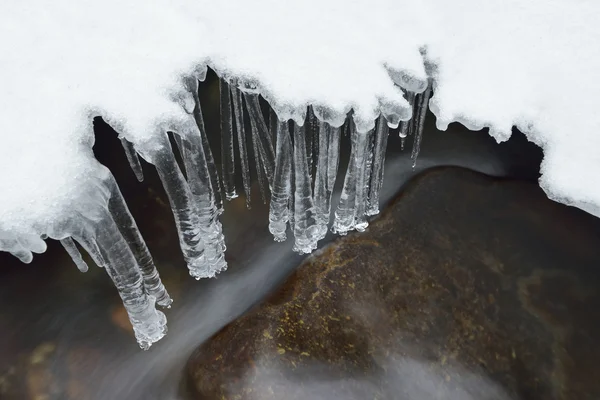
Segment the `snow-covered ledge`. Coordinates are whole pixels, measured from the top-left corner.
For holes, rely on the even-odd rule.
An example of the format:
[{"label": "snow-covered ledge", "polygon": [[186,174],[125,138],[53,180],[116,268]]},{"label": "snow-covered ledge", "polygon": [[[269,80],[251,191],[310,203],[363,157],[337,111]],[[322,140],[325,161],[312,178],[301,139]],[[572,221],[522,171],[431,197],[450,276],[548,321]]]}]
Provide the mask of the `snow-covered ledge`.
[{"label": "snow-covered ledge", "polygon": [[[45,237],[60,239],[81,269],[86,270],[73,238],[110,274],[123,298],[141,345],[147,347],[164,335],[164,316],[154,308],[154,302],[167,307],[171,303],[146,247],[109,171],[92,157],[92,117],[100,115],[119,132],[132,166],[141,179],[138,155],[155,165],[167,190],[180,235],[181,246],[191,274],[197,278],[213,276],[226,268],[223,237],[219,220],[220,184],[207,140],[196,90],[209,64],[221,76],[223,182],[225,198],[236,197],[231,183],[234,137],[246,137],[239,128],[244,108],[251,119],[254,148],[272,193],[271,232],[280,241],[292,219],[297,251],[310,252],[328,227],[330,213],[335,215],[332,229],[341,234],[366,227],[365,215],[375,214],[388,128],[401,125],[401,132],[413,131],[417,147],[428,99],[441,130],[455,120],[474,130],[487,126],[498,141],[507,140],[514,125],[545,151],[540,186],[554,199],[600,216],[600,135],[600,27],[600,3],[595,1],[543,0],[456,0],[391,0],[215,1],[199,0],[106,1],[27,0],[0,5],[1,92],[0,97],[0,250],[10,251],[25,262],[45,249]],[[342,123],[352,136],[353,156],[344,185],[346,195],[337,207],[330,204],[333,166],[337,169],[337,141]],[[327,152],[314,156],[318,175],[310,177],[305,146],[298,147],[308,130]],[[186,181],[176,165],[166,132],[174,132],[189,176]],[[258,92],[268,101],[277,116],[266,124],[258,106]],[[315,179],[315,193],[311,193],[310,179]],[[292,133],[286,122],[293,118]],[[351,109],[352,123],[345,119]]]}]

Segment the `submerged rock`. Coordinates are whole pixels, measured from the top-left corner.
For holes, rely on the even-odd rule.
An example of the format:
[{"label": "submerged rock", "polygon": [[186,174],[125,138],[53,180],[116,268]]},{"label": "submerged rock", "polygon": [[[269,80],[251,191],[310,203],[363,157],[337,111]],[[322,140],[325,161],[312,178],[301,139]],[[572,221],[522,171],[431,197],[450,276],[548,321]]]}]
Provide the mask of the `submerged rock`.
[{"label": "submerged rock", "polygon": [[363,233],[346,236],[307,260],[270,299],[216,334],[193,354],[188,364],[189,378],[197,399],[461,399],[581,399],[600,399],[600,347],[595,344],[600,334],[600,250],[600,221],[578,210],[550,202],[534,184],[497,180],[461,169],[441,169],[428,172],[410,184],[398,199]]}]

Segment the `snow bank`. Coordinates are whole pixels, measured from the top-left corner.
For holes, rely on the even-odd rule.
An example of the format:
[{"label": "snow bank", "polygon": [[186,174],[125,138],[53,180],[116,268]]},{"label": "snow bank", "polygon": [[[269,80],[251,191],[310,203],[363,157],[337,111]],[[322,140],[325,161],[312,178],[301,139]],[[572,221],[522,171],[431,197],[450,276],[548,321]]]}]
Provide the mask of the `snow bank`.
[{"label": "snow bank", "polygon": [[[353,107],[359,131],[371,129],[380,110],[393,122],[410,118],[409,106],[397,84],[422,92],[426,76],[422,51],[434,66],[435,95],[431,103],[441,129],[456,120],[474,129],[489,125],[495,138],[506,141],[514,124],[544,149],[543,175],[540,182],[551,197],[599,215],[600,188],[595,179],[600,169],[599,109],[600,101],[600,5],[597,1],[547,0],[515,1],[374,0],[346,2],[338,0],[279,1],[271,0],[241,1],[172,0],[130,1],[40,1],[4,2],[0,7],[1,88],[0,99],[0,238],[19,236],[34,241],[70,216],[72,209],[84,212],[104,174],[90,153],[92,116],[100,114],[148,158],[167,127],[183,126],[190,117],[185,111],[192,101],[183,89],[182,76],[200,76],[206,63],[244,88],[261,91],[282,118],[303,119],[306,104],[313,103],[333,123]],[[30,248],[43,251],[40,242]]]}]

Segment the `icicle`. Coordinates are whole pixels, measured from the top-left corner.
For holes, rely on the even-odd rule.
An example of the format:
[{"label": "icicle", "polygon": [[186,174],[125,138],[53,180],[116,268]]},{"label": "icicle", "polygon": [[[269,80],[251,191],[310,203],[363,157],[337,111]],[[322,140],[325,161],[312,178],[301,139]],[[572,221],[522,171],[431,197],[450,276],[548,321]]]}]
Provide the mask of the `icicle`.
[{"label": "icicle", "polygon": [[60,240],[60,242],[78,268],[82,272],[87,272],[89,268],[87,264],[83,259],[72,238],[68,237]]},{"label": "icicle", "polygon": [[195,103],[193,114],[198,129],[200,133],[201,143],[203,149],[206,155],[207,164],[210,178],[211,185],[213,189],[215,204],[220,215],[223,211],[223,205],[221,193],[222,191],[221,185],[213,155],[209,144],[202,113],[201,106],[198,95],[198,88],[197,81],[195,81],[196,86],[191,88]]},{"label": "icicle", "polygon": [[372,160],[373,152],[373,142],[374,128],[364,134],[358,133],[356,150],[355,155],[357,165],[356,170],[357,174],[356,183],[355,212],[354,229],[362,233],[368,226],[368,222],[366,216],[369,188],[368,182],[371,175]]},{"label": "icicle", "polygon": [[368,200],[368,208],[366,214],[370,216],[375,215],[379,213],[379,194],[383,183],[384,167],[384,163],[386,152],[389,129],[384,117],[380,115],[375,135],[373,155],[373,161],[371,179]]},{"label": "icicle", "polygon": [[411,157],[413,161],[412,167],[415,168],[421,145],[424,126],[424,124],[427,112],[429,100],[431,93],[431,86],[430,84],[423,93],[419,95],[419,101],[417,107],[417,112],[414,118],[415,118],[414,127],[415,131],[414,142]]},{"label": "icicle", "polygon": [[158,305],[168,308],[173,303],[161,280],[150,253],[132,215],[129,210],[114,178],[111,175],[109,183],[111,194],[109,201],[109,210],[121,233],[129,245],[132,253],[139,267],[143,277],[144,286],[147,293],[155,298]]},{"label": "icicle", "polygon": [[144,179],[143,173],[139,158],[136,152],[132,143],[128,141],[124,138],[120,138],[122,146],[130,166],[139,182],[142,182]]},{"label": "icicle", "polygon": [[107,263],[102,255],[95,238],[90,235],[88,231],[82,230],[81,234],[73,234],[72,238],[79,243],[81,247],[83,247],[98,267],[105,268]]},{"label": "icicle", "polygon": [[218,273],[225,270],[227,266],[224,257],[225,245],[221,224],[218,219],[219,213],[215,204],[215,192],[212,190],[208,160],[202,144],[199,130],[191,125],[182,127],[186,130],[184,145],[183,157],[186,168],[191,193],[195,203],[198,216],[198,227],[202,234],[201,238],[204,243],[204,250],[205,264],[204,277],[213,277]]},{"label": "icicle", "polygon": [[194,200],[187,182],[184,178],[175,159],[168,141],[165,141],[164,146],[154,157],[156,167],[170,202],[178,232],[181,250],[188,267],[191,276],[197,279],[203,278],[208,276],[204,252],[204,243],[201,239],[201,233],[199,227],[199,218]]},{"label": "icicle", "polygon": [[330,218],[331,198],[337,173],[339,154],[339,128],[333,128],[328,124],[324,122],[320,122],[319,135],[318,154],[315,178],[314,201],[317,222],[320,230],[319,237],[321,239],[325,237]]},{"label": "icicle", "polygon": [[279,125],[279,119],[276,113],[273,108],[269,108],[269,128],[272,138],[274,144],[276,143],[277,133],[277,132]]},{"label": "icicle", "polygon": [[260,161],[263,167],[267,179],[270,187],[272,185],[275,160],[275,155],[271,136],[268,131],[260,106],[259,101],[258,94],[254,93],[244,93],[246,104],[250,119],[252,131],[252,135],[256,142],[259,152]]},{"label": "icicle", "polygon": [[[313,152],[315,144],[314,142],[318,137],[318,121],[315,116],[311,106],[309,106],[307,110],[307,114],[304,127],[305,135],[306,150],[308,166],[308,170],[309,176],[312,182],[313,173]],[[315,152],[314,156],[316,156]]]},{"label": "icicle", "polygon": [[246,205],[248,209],[250,208],[251,194],[251,184],[247,149],[246,142],[246,137],[243,116],[243,103],[242,94],[240,90],[232,86],[232,93],[233,107],[236,125],[236,131],[238,143],[242,173],[242,178],[246,199]]},{"label": "icicle", "polygon": [[[359,169],[363,162],[366,149],[366,143],[367,136],[364,134],[359,134],[356,130],[355,124],[351,121],[349,127],[352,146],[351,151],[350,158],[339,203],[335,212],[335,217],[332,231],[340,235],[345,235],[356,226],[356,213],[357,197],[363,200],[363,188],[361,184],[359,191],[357,188],[360,180],[364,185],[364,175],[360,173]],[[359,179],[361,175],[363,178]]]},{"label": "icicle", "polygon": [[295,124],[294,129],[294,148],[293,152],[295,177],[294,208],[295,215],[294,232],[295,240],[294,251],[301,253],[309,253],[316,249],[318,241],[320,237],[319,227],[315,218],[315,211],[313,205],[311,183],[308,168],[308,162],[306,152],[306,143],[305,141],[306,133],[305,129],[306,123],[302,128]]},{"label": "icicle", "polygon": [[104,217],[96,226],[96,236],[98,245],[106,262],[106,270],[113,281],[118,291],[133,327],[136,338],[141,348],[146,350],[155,342],[161,339],[166,334],[166,319],[163,313],[155,309],[155,297],[147,295],[144,289],[143,278],[134,256],[112,217],[107,212]]},{"label": "icicle", "polygon": [[254,128],[251,135],[252,143],[252,147],[254,156],[255,164],[257,175],[257,180],[259,185],[259,189],[261,197],[263,204],[266,204],[267,200],[267,190],[268,182],[265,176],[265,172],[264,168],[260,154],[259,146],[257,136],[254,132]]},{"label": "icicle", "polygon": [[269,230],[274,235],[274,240],[280,242],[286,240],[286,230],[290,212],[289,207],[290,203],[291,189],[292,150],[292,146],[289,129],[287,121],[282,121],[278,123],[276,143],[276,154],[274,180],[271,195],[269,215]]},{"label": "icicle", "polygon": [[229,85],[222,79],[219,80],[220,94],[220,107],[221,129],[221,158],[223,182],[226,200],[231,200],[238,197],[235,186],[235,167],[232,122],[232,115],[230,95]]}]

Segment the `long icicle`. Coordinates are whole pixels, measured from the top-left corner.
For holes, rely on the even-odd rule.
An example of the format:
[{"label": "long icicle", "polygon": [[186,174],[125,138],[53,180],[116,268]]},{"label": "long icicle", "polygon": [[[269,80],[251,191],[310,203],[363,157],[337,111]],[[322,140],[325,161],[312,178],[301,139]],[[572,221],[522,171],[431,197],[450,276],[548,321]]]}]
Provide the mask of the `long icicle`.
[{"label": "long icicle", "polygon": [[190,188],[181,171],[172,152],[172,150],[165,134],[165,140],[161,149],[157,151],[153,159],[171,206],[179,237],[180,245],[184,259],[188,267],[190,275],[197,279],[206,277],[206,264],[204,252],[204,243],[201,238],[201,232],[199,228],[199,217],[197,211],[195,202],[192,196]]},{"label": "long icicle", "polygon": [[250,119],[253,137],[255,137],[257,143],[262,165],[264,169],[266,177],[270,186],[272,185],[275,162],[275,155],[273,147],[272,138],[267,127],[260,107],[258,94],[254,93],[244,93],[246,104]]},{"label": "long icicle", "polygon": [[277,132],[279,125],[279,119],[276,113],[273,108],[269,108],[269,130],[271,134],[274,145],[275,146],[276,146]]},{"label": "long icicle", "polygon": [[267,188],[269,183],[265,175],[265,170],[263,166],[263,160],[260,154],[258,139],[253,126],[251,133],[252,147],[254,158],[258,184],[261,197],[263,204],[266,204],[268,196],[267,195]]},{"label": "long icicle", "polygon": [[110,214],[106,212],[104,217],[96,226],[96,237],[98,245],[106,262],[106,271],[113,281],[123,302],[131,323],[137,340],[141,348],[146,350],[155,342],[161,339],[166,334],[166,318],[163,313],[155,309],[155,298],[146,294],[144,287],[142,275],[130,248]]},{"label": "long icicle", "polygon": [[301,127],[295,124],[294,129],[294,148],[293,153],[294,157],[295,188],[294,195],[295,199],[294,204],[294,230],[295,242],[293,250],[302,254],[311,252],[317,247],[317,243],[320,238],[319,227],[315,218],[315,213],[312,196],[311,182],[308,168],[307,149],[305,140],[306,134],[305,128],[306,124]]},{"label": "long icicle", "polygon": [[114,178],[111,175],[108,183],[110,188],[109,210],[121,233],[129,245],[132,253],[139,267],[143,277],[144,285],[147,293],[155,298],[158,305],[168,308],[173,303],[161,280],[151,255],[133,217],[130,212]]},{"label": "long icicle", "polygon": [[211,185],[213,189],[215,201],[215,204],[219,213],[223,213],[222,189],[221,184],[212,152],[209,143],[204,121],[200,102],[198,92],[198,81],[194,79],[195,85],[189,85],[189,90],[191,90],[195,104],[193,112],[193,116],[200,134],[202,147],[206,155],[207,164],[210,178]]},{"label": "long icicle", "polygon": [[215,193],[212,189],[207,157],[202,144],[199,130],[194,125],[190,124],[182,129],[186,130],[183,155],[184,163],[188,172],[188,180],[198,215],[198,227],[202,234],[201,239],[204,243],[205,268],[202,277],[212,277],[228,268],[224,257],[225,245],[221,224],[218,218],[219,213],[215,204]]},{"label": "long icicle", "polygon": [[334,128],[324,122],[320,122],[319,134],[318,155],[315,177],[314,202],[317,222],[320,228],[320,239],[324,238],[327,232],[330,218],[331,206],[331,199],[337,173],[339,154],[339,128]]},{"label": "long icicle", "polygon": [[243,99],[241,91],[235,87],[231,85],[233,106],[236,128],[236,132],[240,157],[240,162],[242,175],[242,179],[246,200],[246,205],[249,210],[251,201],[251,181],[250,177],[248,156],[246,140],[246,136],[243,117]]},{"label": "long icicle", "polygon": [[379,212],[379,204],[380,192],[383,182],[384,168],[384,164],[387,146],[389,132],[389,128],[385,119],[382,114],[379,119],[375,135],[373,157],[373,161],[371,179],[368,198],[368,206],[366,214],[370,216],[377,215]]},{"label": "long icicle", "polygon": [[417,160],[420,150],[422,139],[425,120],[427,112],[429,100],[431,93],[431,84],[430,82],[427,88],[419,97],[419,101],[417,104],[417,113],[414,126],[415,130],[414,142],[412,151],[411,158],[413,162],[412,167],[415,168]]},{"label": "long icicle", "polygon": [[232,112],[229,85],[223,79],[219,79],[220,97],[221,147],[221,157],[223,184],[226,199],[231,200],[238,197],[235,186],[235,170],[234,149],[232,123]]},{"label": "long icicle", "polygon": [[334,214],[334,222],[332,227],[332,231],[340,235],[345,235],[355,227],[356,204],[357,186],[358,168],[359,160],[357,159],[358,149],[361,145],[361,139],[365,139],[365,135],[359,134],[356,130],[354,122],[350,120],[348,127],[351,140],[351,153],[344,181],[344,184],[339,202],[336,210]]},{"label": "long icicle", "polygon": [[363,134],[358,133],[356,151],[356,161],[357,169],[355,207],[355,214],[354,227],[357,231],[362,232],[368,227],[368,222],[366,216],[369,184],[367,182],[371,174],[372,161],[370,160],[373,154],[372,149],[374,129]]},{"label": "long icicle", "polygon": [[121,143],[130,166],[134,173],[138,181],[141,182],[144,180],[143,172],[138,155],[134,148],[133,144],[124,138],[120,138]]},{"label": "long icicle", "polygon": [[83,259],[72,238],[68,236],[67,238],[61,239],[60,242],[71,258],[81,272],[87,272],[89,268],[87,264]]},{"label": "long icicle", "polygon": [[279,242],[285,241],[287,225],[290,217],[290,212],[291,180],[292,158],[293,160],[291,139],[287,121],[280,121],[277,128],[275,169],[273,185],[271,193],[271,197],[269,215],[269,230],[274,235],[274,240]]}]

